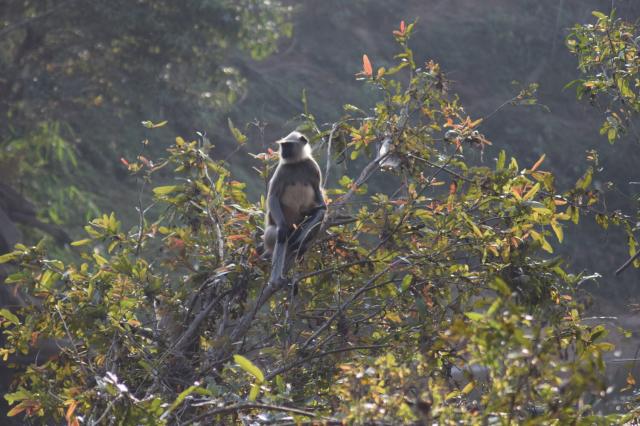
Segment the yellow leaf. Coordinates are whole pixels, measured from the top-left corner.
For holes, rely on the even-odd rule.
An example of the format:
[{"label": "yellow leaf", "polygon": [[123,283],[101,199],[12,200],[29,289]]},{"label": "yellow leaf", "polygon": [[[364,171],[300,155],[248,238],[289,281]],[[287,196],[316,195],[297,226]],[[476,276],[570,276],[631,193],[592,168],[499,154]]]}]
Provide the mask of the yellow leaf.
[{"label": "yellow leaf", "polygon": [[519,187],[513,187],[512,186],[511,191],[517,200],[520,201],[522,200],[522,188],[518,186]]},{"label": "yellow leaf", "polygon": [[237,355],[233,355],[234,361],[244,370],[248,373],[254,376],[259,383],[261,383],[265,380],[263,372],[248,359],[241,355],[235,354]]},{"label": "yellow leaf", "polygon": [[533,198],[539,190],[540,189],[540,185],[541,184],[537,183],[524,195],[523,200],[529,200]]},{"label": "yellow leaf", "polygon": [[71,245],[74,246],[78,246],[85,245],[91,242],[91,239],[81,239],[83,240],[79,240],[71,242]]},{"label": "yellow leaf", "polygon": [[563,241],[563,231],[562,226],[558,223],[556,219],[553,219],[550,224],[552,228],[555,233],[557,238],[560,243]]},{"label": "yellow leaf", "polygon": [[483,120],[482,118],[481,118],[474,121],[469,124],[469,128],[474,128],[480,124]]},{"label": "yellow leaf", "polygon": [[255,401],[259,393],[260,389],[259,385],[258,385],[254,383],[252,384],[251,385],[251,389],[248,397],[249,401]]}]

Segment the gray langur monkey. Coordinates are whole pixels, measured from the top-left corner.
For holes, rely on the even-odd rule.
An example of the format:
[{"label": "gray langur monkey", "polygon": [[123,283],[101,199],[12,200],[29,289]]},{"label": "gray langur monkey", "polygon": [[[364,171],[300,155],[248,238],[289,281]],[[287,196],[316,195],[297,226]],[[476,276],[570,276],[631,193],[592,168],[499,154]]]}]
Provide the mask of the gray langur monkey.
[{"label": "gray langur monkey", "polygon": [[327,209],[321,186],[322,178],[320,168],[312,156],[308,139],[299,132],[295,131],[278,141],[280,158],[279,163],[268,185],[264,238],[265,255],[272,255],[272,268],[269,282],[277,282],[283,278],[285,262],[291,252],[296,251],[298,255],[303,254],[312,236],[316,233]]}]

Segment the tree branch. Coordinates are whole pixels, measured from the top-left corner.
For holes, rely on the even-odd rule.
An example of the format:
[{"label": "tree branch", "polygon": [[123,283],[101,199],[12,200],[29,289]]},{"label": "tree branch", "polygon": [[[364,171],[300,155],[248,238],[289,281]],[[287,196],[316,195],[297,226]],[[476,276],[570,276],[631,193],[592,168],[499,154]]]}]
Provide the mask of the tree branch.
[{"label": "tree branch", "polygon": [[[244,402],[214,409],[204,413],[190,420],[190,423],[205,419],[208,417],[222,414],[255,409],[260,409],[272,411],[286,412],[305,416],[313,418],[318,418],[330,423],[325,424],[342,424],[334,419],[322,416],[312,412],[292,407],[283,406],[259,403]],[[194,406],[201,406],[208,405],[208,401],[207,403],[194,404]],[[211,401],[210,404],[215,404],[219,401]]]}]

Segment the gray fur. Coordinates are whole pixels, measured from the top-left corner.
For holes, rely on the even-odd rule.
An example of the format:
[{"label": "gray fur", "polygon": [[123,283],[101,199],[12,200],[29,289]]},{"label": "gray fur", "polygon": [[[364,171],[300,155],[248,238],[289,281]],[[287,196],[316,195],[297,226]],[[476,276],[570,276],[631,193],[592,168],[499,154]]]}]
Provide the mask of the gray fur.
[{"label": "gray fur", "polygon": [[267,208],[265,222],[264,245],[266,254],[272,255],[272,281],[282,278],[286,248],[293,248],[300,251],[304,250],[304,244],[310,232],[306,227],[310,218],[314,223],[308,225],[313,226],[323,219],[326,206],[320,185],[322,181],[321,171],[318,165],[311,155],[307,139],[298,132],[293,132],[285,138],[279,141],[281,158],[279,163],[269,183],[267,198]]}]

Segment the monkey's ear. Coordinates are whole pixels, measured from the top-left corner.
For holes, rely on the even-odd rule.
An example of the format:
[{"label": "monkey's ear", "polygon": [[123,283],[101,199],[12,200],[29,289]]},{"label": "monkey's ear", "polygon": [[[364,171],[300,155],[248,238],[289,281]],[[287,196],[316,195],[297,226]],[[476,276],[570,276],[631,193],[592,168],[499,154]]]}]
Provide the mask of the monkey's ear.
[{"label": "monkey's ear", "polygon": [[299,141],[306,144],[307,143],[309,143],[309,141],[305,136],[301,134],[299,137]]}]

